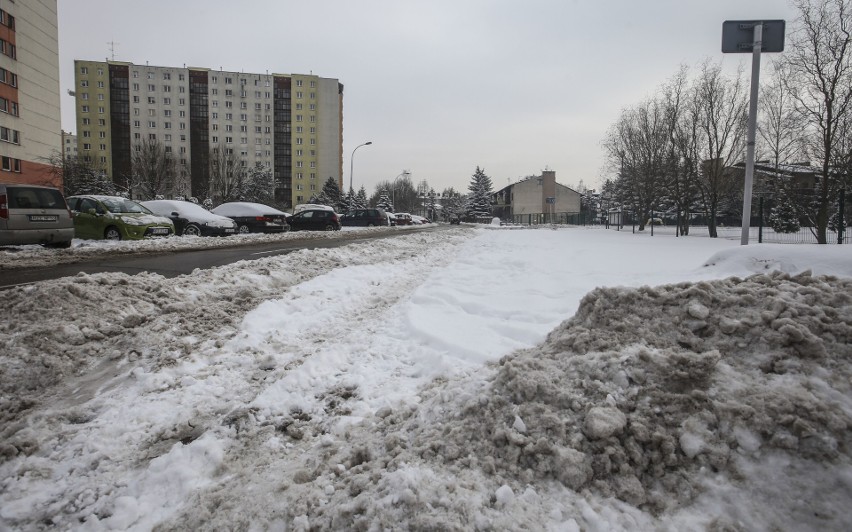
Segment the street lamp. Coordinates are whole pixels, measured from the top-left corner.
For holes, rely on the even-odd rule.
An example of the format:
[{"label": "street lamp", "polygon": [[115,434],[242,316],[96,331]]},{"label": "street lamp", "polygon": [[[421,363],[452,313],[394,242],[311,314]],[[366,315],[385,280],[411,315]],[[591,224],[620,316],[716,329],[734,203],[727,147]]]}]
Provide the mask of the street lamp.
[{"label": "street lamp", "polygon": [[405,170],[404,171],[395,177],[392,184],[392,203],[394,207],[395,210],[396,208],[395,197],[395,191],[397,184],[397,180],[401,177],[410,175],[410,171]]},{"label": "street lamp", "polygon": [[354,161],[354,157],[355,153],[360,147],[373,144],[369,141],[365,143],[358,146],[353,150],[352,155],[350,159],[350,191],[353,191],[353,177]]}]

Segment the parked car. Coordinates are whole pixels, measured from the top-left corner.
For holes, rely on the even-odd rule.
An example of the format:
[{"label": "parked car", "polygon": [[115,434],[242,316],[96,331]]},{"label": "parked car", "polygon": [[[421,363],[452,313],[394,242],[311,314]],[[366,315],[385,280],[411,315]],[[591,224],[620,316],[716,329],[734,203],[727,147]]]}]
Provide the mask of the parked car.
[{"label": "parked car", "polygon": [[458,215],[452,214],[454,215],[450,215],[449,222],[451,224],[455,224],[460,225],[461,221],[460,217]]},{"label": "parked car", "polygon": [[0,184],[0,245],[14,245],[39,244],[50,247],[69,248],[74,237],[73,216],[61,192],[57,188],[19,184]]},{"label": "parked car", "polygon": [[210,211],[215,214],[230,218],[236,222],[239,233],[277,233],[290,230],[286,220],[289,214],[264,204],[249,202],[229,202],[218,206]]},{"label": "parked car", "polygon": [[412,223],[416,225],[418,224],[422,225],[424,224],[431,223],[429,219],[418,215],[411,215]]},{"label": "parked car", "polygon": [[379,208],[368,208],[366,209],[356,209],[341,217],[341,224],[344,226],[363,226],[367,227],[380,226],[389,226],[388,217],[384,210]]},{"label": "parked car", "polygon": [[412,225],[413,221],[411,215],[408,213],[396,213],[394,214],[396,221],[396,225]]},{"label": "parked car", "polygon": [[303,230],[322,230],[327,231],[340,230],[340,223],[338,215],[333,210],[319,209],[307,209],[299,212],[288,219],[292,231]]},{"label": "parked car", "polygon": [[390,226],[396,226],[396,219],[394,213],[392,213],[386,212],[389,227]]},{"label": "parked car", "polygon": [[192,202],[175,200],[154,200],[142,202],[144,206],[155,213],[168,218],[174,223],[176,234],[192,236],[225,236],[237,233],[237,224],[232,219],[215,214]]},{"label": "parked car", "polygon": [[333,211],[333,208],[329,206],[320,204],[297,204],[294,209],[294,215],[304,210],[324,210]]},{"label": "parked car", "polygon": [[119,196],[89,195],[70,196],[67,200],[69,207],[74,214],[75,237],[83,239],[136,240],[149,237],[174,235],[175,229],[173,223],[167,218],[156,215],[139,203]]}]

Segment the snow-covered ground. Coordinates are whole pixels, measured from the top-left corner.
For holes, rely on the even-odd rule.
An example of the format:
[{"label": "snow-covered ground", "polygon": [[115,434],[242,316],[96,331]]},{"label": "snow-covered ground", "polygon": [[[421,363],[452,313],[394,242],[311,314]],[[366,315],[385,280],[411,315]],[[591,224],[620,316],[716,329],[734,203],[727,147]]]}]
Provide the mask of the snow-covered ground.
[{"label": "snow-covered ground", "polygon": [[0,529],[220,529],[271,530],[346,529],[753,530],[852,529],[852,392],[852,246],[739,245],[734,241],[699,238],[655,238],[596,229],[471,229],[462,227],[248,261],[172,279],[149,274],[86,274],[3,291],[0,362]]}]

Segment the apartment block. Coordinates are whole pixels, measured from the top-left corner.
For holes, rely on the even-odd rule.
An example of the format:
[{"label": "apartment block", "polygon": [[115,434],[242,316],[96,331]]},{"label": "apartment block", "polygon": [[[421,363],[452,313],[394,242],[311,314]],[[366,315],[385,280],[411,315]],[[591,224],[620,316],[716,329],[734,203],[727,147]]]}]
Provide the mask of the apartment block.
[{"label": "apartment block", "polygon": [[61,136],[62,154],[65,159],[76,158],[78,154],[77,137],[72,133],[61,130]]},{"label": "apartment block", "polygon": [[111,61],[103,62],[77,60],[75,64],[75,88],[79,155],[99,166],[119,184],[132,176],[132,154],[146,140],[160,142],[178,164],[184,177],[176,186],[175,195],[187,194],[201,198],[207,197],[211,162],[217,153],[224,152],[235,157],[243,168],[252,168],[258,163],[274,172],[276,200],[291,206],[306,201],[331,176],[342,185],[343,158],[342,149],[342,85],[336,80],[312,75],[256,74],[191,67],[163,67]]},{"label": "apartment block", "polygon": [[7,182],[60,185],[47,160],[62,151],[61,140],[58,51],[57,0],[24,1],[0,0],[0,181]]}]

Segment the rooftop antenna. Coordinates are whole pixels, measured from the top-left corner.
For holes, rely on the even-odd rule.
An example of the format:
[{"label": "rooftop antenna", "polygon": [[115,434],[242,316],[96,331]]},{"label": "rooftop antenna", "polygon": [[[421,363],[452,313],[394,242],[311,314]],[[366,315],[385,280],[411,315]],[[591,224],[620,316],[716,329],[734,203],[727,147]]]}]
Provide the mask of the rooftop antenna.
[{"label": "rooftop antenna", "polygon": [[121,43],[119,43],[114,41],[109,41],[108,43],[112,61],[115,61],[115,49],[116,45]]}]

